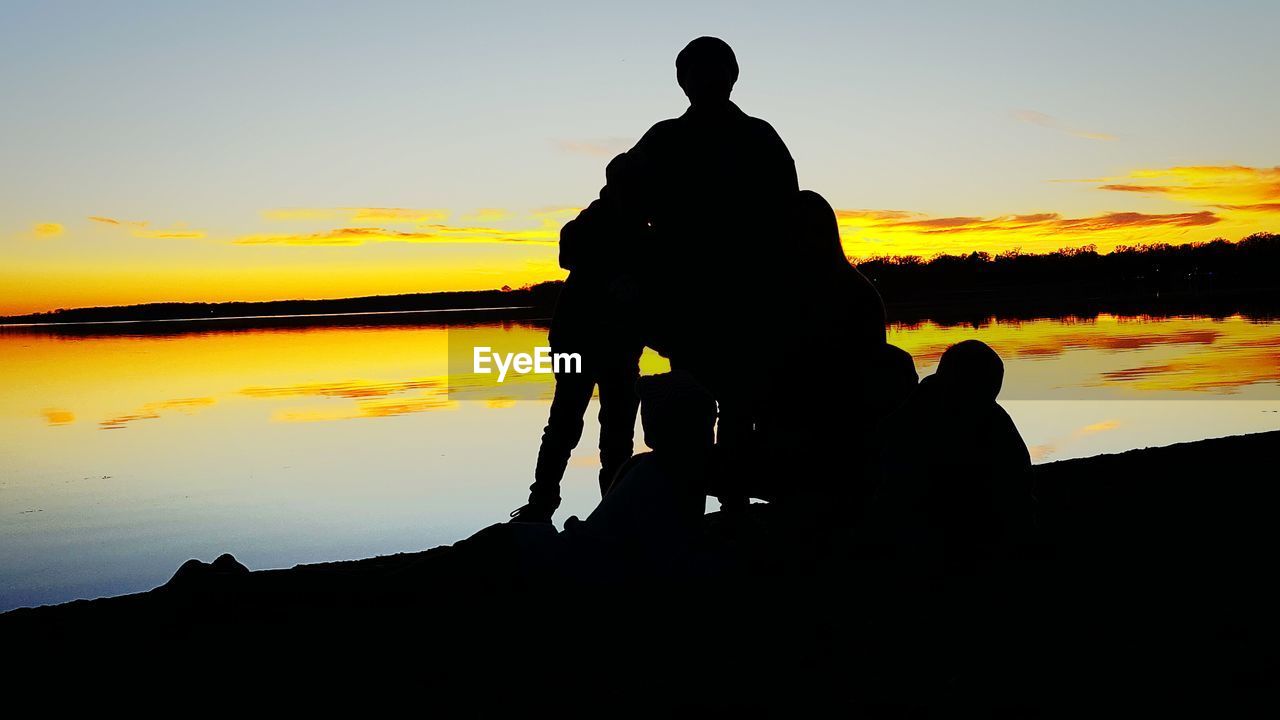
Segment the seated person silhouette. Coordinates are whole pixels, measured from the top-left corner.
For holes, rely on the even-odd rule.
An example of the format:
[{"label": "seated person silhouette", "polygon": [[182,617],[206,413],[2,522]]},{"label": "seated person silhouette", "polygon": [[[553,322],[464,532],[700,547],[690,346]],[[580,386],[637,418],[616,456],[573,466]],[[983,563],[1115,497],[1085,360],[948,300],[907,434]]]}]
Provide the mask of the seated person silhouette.
[{"label": "seated person silhouette", "polygon": [[843,342],[852,347],[872,347],[886,342],[886,312],[881,296],[873,284],[848,261],[841,239],[835,211],[821,194],[804,189],[796,194],[794,217],[796,239],[791,244],[788,252],[781,260],[792,268],[791,281],[796,292],[809,287],[817,292],[816,302],[834,304],[849,327],[843,330]]},{"label": "seated person silhouette", "polygon": [[913,389],[917,380],[910,355],[886,343],[886,310],[877,289],[845,257],[834,210],[819,193],[804,190],[796,194],[789,226],[793,228],[787,252],[779,256],[770,288],[773,302],[762,317],[772,336],[770,358],[756,366],[759,374],[752,407],[757,434],[750,446],[758,451],[738,462],[738,471],[717,473],[716,481],[728,483],[735,477],[750,478],[750,496],[776,501],[809,498],[815,509],[857,514],[851,502],[861,503],[874,488],[874,429]]},{"label": "seated person silhouette", "polygon": [[626,154],[615,157],[606,168],[606,185],[597,199],[561,229],[559,264],[570,272],[559,297],[548,336],[552,352],[578,353],[582,359],[581,373],[556,373],[554,394],[540,446],[528,503],[512,513],[513,521],[549,523],[561,500],[560,484],[571,454],[582,436],[585,414],[594,390],[599,387],[600,461],[599,483],[602,495],[606,493],[618,470],[632,456],[634,429],[639,401],[635,389],[643,346],[613,298],[612,286],[625,271],[648,229],[626,219],[615,201],[616,188],[624,184]]},{"label": "seated person silhouette", "polygon": [[873,541],[890,549],[894,572],[920,576],[967,575],[988,570],[1028,538],[1034,523],[1029,451],[1010,417],[995,401],[1003,383],[1003,362],[989,346],[975,339],[955,344],[943,353],[935,374],[922,380],[913,394],[887,423],[883,463],[883,484],[873,501],[868,521]]},{"label": "seated person silhouette", "polygon": [[664,572],[694,544],[700,535],[706,500],[706,479],[714,442],[712,423],[716,411],[714,399],[689,373],[677,369],[668,373],[641,378],[637,384],[645,442],[653,450],[634,456],[620,470],[613,488],[583,522],[571,517],[565,524],[565,536],[590,538],[592,542],[611,549],[614,558],[647,558],[650,564]]},{"label": "seated person silhouette", "polygon": [[767,280],[782,220],[767,209],[784,207],[798,189],[794,161],[780,137],[767,122],[747,115],[729,99],[740,72],[735,53],[723,40],[702,36],[690,42],[676,57],[676,79],[689,101],[689,109],[679,117],[656,123],[628,153],[631,182],[621,200],[636,217],[653,228],[653,244],[636,270],[646,304],[645,342],[669,358],[673,367],[688,370],[712,393],[719,405],[719,443],[730,446],[746,443],[752,426],[743,407],[751,382],[741,360],[749,343],[755,342],[756,310],[766,302],[764,293],[754,292]]}]

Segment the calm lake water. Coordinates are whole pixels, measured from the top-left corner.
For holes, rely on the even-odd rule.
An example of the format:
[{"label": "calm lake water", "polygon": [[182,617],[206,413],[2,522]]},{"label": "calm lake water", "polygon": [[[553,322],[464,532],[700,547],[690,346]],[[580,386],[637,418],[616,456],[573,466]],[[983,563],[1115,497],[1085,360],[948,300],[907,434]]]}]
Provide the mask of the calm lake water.
[{"label": "calm lake water", "polygon": [[[510,322],[468,327],[422,325],[221,330],[156,334],[56,334],[34,329],[0,329],[0,609],[145,590],[164,582],[183,561],[231,552],[253,570],[417,550],[457,540],[505,516],[524,501],[552,386],[545,376],[520,378],[526,392],[473,400],[447,390],[468,380],[448,376],[448,345],[544,346],[545,328]],[[1088,321],[1052,320],[951,327],[926,324],[892,328],[891,341],[914,354],[921,376],[930,373],[943,349],[962,339],[983,338],[1006,358],[1005,406],[1017,423],[1038,462],[1280,428],[1280,324],[1242,319],[1103,317]],[[595,431],[590,426],[565,478],[565,500],[557,519],[589,513],[597,499]],[[795,378],[796,392],[820,392],[821,378]],[[662,358],[645,356],[645,372],[664,370]]]}]

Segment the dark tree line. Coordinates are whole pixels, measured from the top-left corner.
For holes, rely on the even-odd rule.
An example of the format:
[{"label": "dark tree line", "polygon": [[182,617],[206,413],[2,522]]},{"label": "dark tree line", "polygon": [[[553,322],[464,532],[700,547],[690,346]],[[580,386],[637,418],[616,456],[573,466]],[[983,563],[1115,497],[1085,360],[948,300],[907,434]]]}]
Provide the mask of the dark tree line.
[{"label": "dark tree line", "polygon": [[327,300],[288,300],[257,302],[189,303],[153,303],[129,306],[65,309],[0,319],[12,323],[46,323],[117,322],[191,319],[195,320],[256,317],[270,317],[347,314],[354,313],[392,313],[470,309],[527,308],[542,310],[552,308],[559,291],[559,281],[517,289],[445,292],[362,297]]},{"label": "dark tree line", "polygon": [[992,292],[1016,288],[1043,288],[1047,286],[1120,293],[1142,293],[1278,287],[1277,273],[1280,269],[1280,235],[1259,232],[1234,243],[1221,239],[1200,243],[1120,246],[1110,253],[1100,254],[1093,245],[1076,248],[1065,248],[1048,254],[1027,254],[1014,250],[992,255],[983,251],[962,255],[940,254],[926,261],[918,256],[879,257],[856,263],[861,271],[876,283],[888,301],[959,292]]},{"label": "dark tree line", "polygon": [[1064,314],[1094,315],[1102,311],[1125,313],[1200,312],[1217,315],[1238,312],[1273,316],[1280,305],[1280,234],[1256,233],[1234,243],[1223,240],[1175,245],[1165,243],[1118,247],[1103,255],[1091,245],[1042,254],[1029,254],[1014,250],[993,255],[984,252],[956,255],[941,254],[927,260],[916,256],[879,257],[856,263],[859,269],[875,283],[890,308],[893,320],[908,321],[925,318],[1036,317]]},{"label": "dark tree line", "polygon": [[[1234,243],[1221,239],[1201,243],[1122,246],[1102,255],[1092,246],[1066,248],[1047,254],[973,252],[967,255],[940,254],[927,260],[917,256],[878,257],[858,262],[858,268],[875,283],[890,308],[891,320],[908,322],[926,318],[972,321],[984,318],[1042,317],[1065,314],[1089,316],[1102,311],[1127,313],[1194,312],[1221,314],[1240,312],[1273,317],[1280,306],[1280,234],[1256,233]],[[514,289],[362,297],[333,300],[288,300],[264,302],[193,303],[155,303],[135,306],[68,309],[0,319],[12,323],[57,323],[325,315],[332,314],[490,309],[489,316],[536,318],[550,316],[562,283],[555,281]]]}]

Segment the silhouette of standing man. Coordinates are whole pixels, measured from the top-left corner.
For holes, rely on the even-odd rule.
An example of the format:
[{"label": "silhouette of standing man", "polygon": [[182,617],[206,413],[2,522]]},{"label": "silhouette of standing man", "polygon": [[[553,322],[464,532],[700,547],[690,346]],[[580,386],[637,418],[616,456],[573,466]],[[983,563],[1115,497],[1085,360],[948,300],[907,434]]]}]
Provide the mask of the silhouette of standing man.
[{"label": "silhouette of standing man", "polygon": [[[779,249],[770,244],[787,236],[780,225],[798,190],[795,164],[784,142],[767,122],[748,115],[729,99],[740,70],[732,48],[719,38],[699,37],[688,44],[676,57],[677,81],[691,104],[682,116],[655,124],[628,153],[629,181],[621,196],[629,211],[652,228],[654,246],[637,272],[644,294],[645,314],[651,318],[645,331],[649,344],[671,359],[673,367],[685,368],[712,392],[719,404],[718,445],[731,457],[748,439],[753,424],[748,406],[750,382],[745,366],[749,364],[751,335],[774,255]],[[745,504],[745,496],[732,499],[735,505]]]},{"label": "silhouette of standing man", "polygon": [[[582,416],[595,384],[601,387],[601,491],[606,492],[619,465],[629,457],[636,409],[634,393],[622,386],[635,381],[640,346],[630,340],[638,336],[671,359],[673,367],[687,370],[712,393],[719,405],[719,446],[731,457],[749,442],[753,426],[746,372],[736,368],[744,362],[749,327],[759,316],[754,301],[770,267],[769,240],[787,235],[772,227],[783,222],[799,188],[794,163],[783,141],[767,122],[748,116],[729,99],[739,71],[734,51],[721,39],[700,36],[676,56],[677,81],[691,103],[684,115],[655,124],[630,151],[614,160],[599,199],[561,232],[561,258],[576,246],[637,250],[623,255],[607,252],[609,263],[564,264],[572,271],[553,322],[552,335],[603,350],[590,376],[557,378],[556,394],[542,444],[529,503],[511,514],[516,522],[549,522],[560,501],[559,485],[567,460],[582,431]],[[592,275],[591,294],[578,289]],[[645,248],[626,240],[643,236]],[[733,497],[734,504],[746,504],[746,495]],[[620,342],[599,342],[610,337],[625,339]]]},{"label": "silhouette of standing man", "polygon": [[679,308],[679,316],[692,311],[698,324],[724,304],[737,301],[728,290],[754,279],[737,273],[761,271],[766,242],[776,236],[769,232],[770,219],[780,216],[799,189],[794,162],[785,144],[768,122],[746,115],[729,97],[740,72],[733,50],[719,38],[701,37],[690,42],[676,57],[677,80],[691,105],[680,117],[656,123],[627,154],[631,177],[623,199],[640,218],[652,226],[658,246],[647,256],[663,294],[693,303]]}]

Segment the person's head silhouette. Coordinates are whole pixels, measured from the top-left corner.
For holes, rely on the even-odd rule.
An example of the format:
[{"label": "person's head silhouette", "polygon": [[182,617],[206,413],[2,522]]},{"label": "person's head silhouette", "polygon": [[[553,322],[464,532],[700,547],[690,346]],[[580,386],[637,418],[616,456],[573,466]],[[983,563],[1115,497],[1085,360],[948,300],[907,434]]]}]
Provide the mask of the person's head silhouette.
[{"label": "person's head silhouette", "polygon": [[677,81],[693,106],[719,104],[727,102],[739,72],[735,55],[729,45],[718,38],[704,36],[692,40],[676,57]]},{"label": "person's head silhouette", "polygon": [[944,352],[937,367],[936,375],[947,382],[953,389],[961,394],[987,401],[994,401],[1001,390],[1004,372],[1003,363],[998,354],[982,341],[970,339],[953,345]]},{"label": "person's head silhouette", "polygon": [[849,262],[844,252],[835,211],[825,198],[816,192],[809,190],[800,190],[795,197],[795,223],[799,241],[794,252],[798,260],[810,269],[822,269],[826,270],[847,266]]}]

